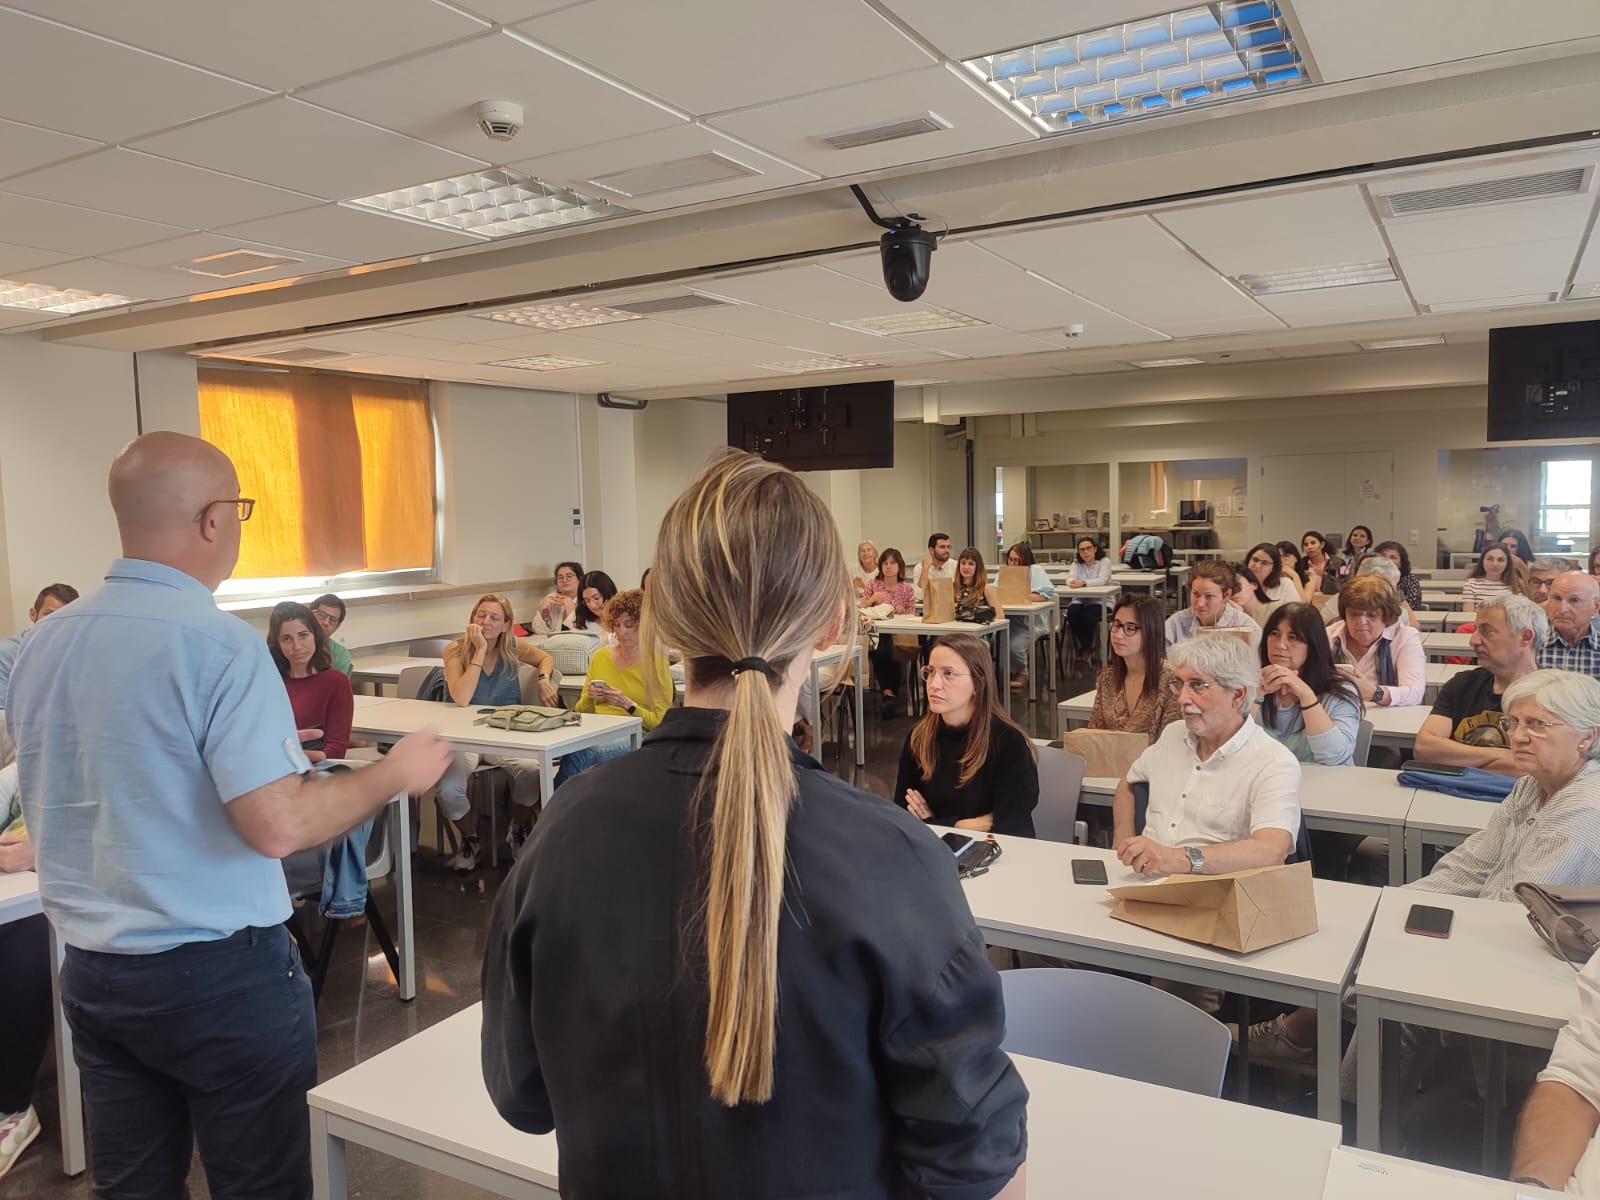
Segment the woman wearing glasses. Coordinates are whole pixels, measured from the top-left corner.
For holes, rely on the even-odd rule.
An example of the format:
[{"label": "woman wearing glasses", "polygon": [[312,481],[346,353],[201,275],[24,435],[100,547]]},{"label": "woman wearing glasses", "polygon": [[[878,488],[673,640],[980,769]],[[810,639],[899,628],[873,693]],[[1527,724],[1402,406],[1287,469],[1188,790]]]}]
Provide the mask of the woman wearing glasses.
[{"label": "woman wearing glasses", "polygon": [[585,573],[581,564],[573,561],[564,561],[557,564],[554,575],[555,591],[544,597],[530,625],[531,634],[548,636],[567,630],[579,628],[579,592]]},{"label": "woman wearing glasses", "polygon": [[923,671],[929,708],[908,737],[901,754],[893,799],[922,820],[977,832],[1034,836],[1031,813],[1037,804],[1039,786],[1035,756],[1027,735],[999,707],[994,671],[986,644],[974,635],[959,634],[935,642]]},{"label": "woman wearing glasses", "polygon": [[1147,594],[1128,594],[1120,598],[1112,619],[1109,638],[1113,654],[1112,663],[1098,672],[1095,699],[1089,727],[1095,729],[1140,733],[1153,741],[1163,729],[1182,715],[1178,700],[1171,687],[1171,674],[1166,665],[1165,614],[1162,602]]}]

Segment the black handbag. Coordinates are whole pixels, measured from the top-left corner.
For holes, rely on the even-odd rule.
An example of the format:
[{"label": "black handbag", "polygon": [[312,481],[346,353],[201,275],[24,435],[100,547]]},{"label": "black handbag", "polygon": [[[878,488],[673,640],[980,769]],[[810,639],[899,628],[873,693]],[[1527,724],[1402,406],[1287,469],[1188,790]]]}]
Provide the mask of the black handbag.
[{"label": "black handbag", "polygon": [[988,625],[996,619],[995,608],[987,604],[977,603],[957,603],[955,611],[955,617],[956,621]]}]

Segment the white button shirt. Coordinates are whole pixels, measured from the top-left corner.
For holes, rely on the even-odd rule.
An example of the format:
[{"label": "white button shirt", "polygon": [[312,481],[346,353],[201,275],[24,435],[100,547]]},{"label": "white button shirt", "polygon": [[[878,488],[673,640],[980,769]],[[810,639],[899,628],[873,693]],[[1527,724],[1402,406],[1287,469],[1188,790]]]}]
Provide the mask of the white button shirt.
[{"label": "white button shirt", "polygon": [[[1538,1077],[1539,1081],[1554,1081],[1563,1083],[1600,1110],[1600,955],[1595,955],[1577,976],[1577,1007],[1569,1022],[1558,1035],[1548,1066]],[[1588,1195],[1600,1194],[1600,1138],[1592,1139],[1574,1170],[1572,1182],[1550,1180],[1551,1186]]]},{"label": "white button shirt", "polygon": [[1128,768],[1129,783],[1149,782],[1149,800],[1143,834],[1161,845],[1198,847],[1246,840],[1259,829],[1284,829],[1293,840],[1298,834],[1301,816],[1298,795],[1300,764],[1293,754],[1254,722],[1247,720],[1232,737],[1204,761],[1197,758],[1196,745],[1181,720],[1167,726],[1158,739]]}]

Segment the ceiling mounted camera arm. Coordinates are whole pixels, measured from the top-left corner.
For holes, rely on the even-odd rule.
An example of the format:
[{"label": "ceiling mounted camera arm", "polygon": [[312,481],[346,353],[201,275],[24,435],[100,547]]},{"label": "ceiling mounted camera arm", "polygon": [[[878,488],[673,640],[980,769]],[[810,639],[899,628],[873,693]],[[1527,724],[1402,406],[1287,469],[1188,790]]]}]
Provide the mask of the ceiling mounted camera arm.
[{"label": "ceiling mounted camera arm", "polygon": [[886,289],[897,301],[910,302],[920,299],[928,284],[931,254],[937,247],[939,235],[925,231],[919,223],[923,219],[916,213],[890,219],[879,216],[860,187],[852,184],[851,190],[872,222],[888,230],[880,239],[880,255]]},{"label": "ceiling mounted camera arm", "polygon": [[902,217],[884,218],[877,213],[860,185],[851,185],[850,189],[871,221],[884,228],[891,230],[919,227],[917,223],[924,219],[917,214],[912,213]]}]

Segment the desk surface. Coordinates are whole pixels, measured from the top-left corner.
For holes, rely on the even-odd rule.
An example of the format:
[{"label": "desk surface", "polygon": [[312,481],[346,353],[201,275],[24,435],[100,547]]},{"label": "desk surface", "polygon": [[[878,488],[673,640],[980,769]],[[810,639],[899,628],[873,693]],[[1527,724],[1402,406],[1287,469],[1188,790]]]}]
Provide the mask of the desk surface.
[{"label": "desk surface", "polygon": [[1269,980],[1323,992],[1336,992],[1349,976],[1377,900],[1375,888],[1322,880],[1314,881],[1319,928],[1316,933],[1248,954],[1237,954],[1186,941],[1114,919],[1110,914],[1113,902],[1104,889],[1073,884],[1070,864],[1073,858],[1100,858],[1106,863],[1110,887],[1141,883],[1141,878],[1120,865],[1111,850],[1013,837],[998,837],[1005,853],[990,872],[963,885],[976,920],[985,930],[1008,931],[1049,940],[1068,947],[1075,944],[1122,950],[1159,962],[1182,963],[1234,977]]},{"label": "desk surface", "polygon": [[643,725],[640,718],[584,713],[577,724],[547,733],[526,733],[475,725],[481,706],[460,707],[431,701],[357,697],[351,732],[363,737],[396,738],[421,729],[433,729],[450,742],[514,756],[558,755],[579,747],[626,736]]},{"label": "desk surface", "polygon": [[1470,645],[1471,634],[1435,632],[1422,633],[1423,647],[1428,654],[1445,653],[1476,659],[1476,652]]},{"label": "desk surface", "polygon": [[1416,789],[1407,818],[1407,826],[1429,832],[1440,832],[1467,836],[1484,828],[1498,806],[1492,802],[1465,798],[1425,789]]},{"label": "desk surface", "polygon": [[956,621],[928,623],[915,616],[902,615],[881,619],[873,622],[879,631],[894,634],[914,634],[932,636],[940,636],[962,633],[981,635],[1009,629],[1008,621],[1002,619],[986,624]]},{"label": "desk surface", "polygon": [[1474,664],[1458,664],[1429,662],[1426,666],[1426,674],[1427,684],[1431,687],[1439,687],[1456,675],[1466,671],[1474,669]]},{"label": "desk surface", "polygon": [[[1100,1196],[1178,1192],[1193,1200],[1235,1200],[1239,1197],[1272,1195],[1283,1200],[1318,1200],[1340,1131],[1336,1125],[1019,1056],[1013,1058],[1030,1091],[1029,1194],[1038,1198],[1064,1194]],[[457,1158],[553,1189],[557,1188],[556,1136],[523,1134],[508,1126],[493,1108],[480,1074],[481,1005],[474,1005],[311,1090],[310,1106]],[[1149,1131],[1160,1128],[1166,1153],[1149,1157]],[[1241,1143],[1254,1147],[1248,1156],[1237,1153]]]},{"label": "desk surface", "polygon": [[[1532,928],[1520,903],[1426,893],[1386,887],[1382,892],[1356,980],[1356,994],[1419,1005],[1434,1011],[1485,1017],[1550,1031],[1551,1038],[1568,1021],[1577,1001],[1576,970],[1549,952]],[[1418,903],[1451,909],[1455,914],[1450,936],[1444,939],[1405,934],[1403,925],[1412,905]]]},{"label": "desk surface", "polygon": [[1366,706],[1363,712],[1363,718],[1372,724],[1375,738],[1381,735],[1408,737],[1414,738],[1431,712],[1431,707],[1426,704],[1403,706]]},{"label": "desk surface", "polygon": [[0,873],[0,925],[41,913],[38,878],[34,871]]},{"label": "desk surface", "polygon": [[1516,1200],[1520,1197],[1556,1197],[1560,1193],[1349,1147],[1341,1146],[1332,1152],[1322,1200]]},{"label": "desk surface", "polygon": [[1377,824],[1403,825],[1417,789],[1398,785],[1396,772],[1375,768],[1347,766],[1336,767],[1302,763],[1300,798],[1303,814],[1313,818],[1339,818],[1370,821]]},{"label": "desk surface", "polygon": [[361,656],[353,659],[351,676],[353,681],[378,681],[386,683],[397,683],[402,671],[409,667],[421,666],[430,668],[443,665],[443,659],[432,657],[415,657],[387,654]]}]

